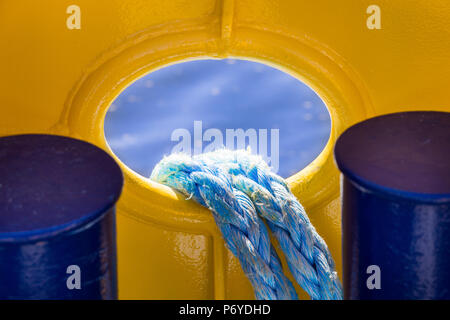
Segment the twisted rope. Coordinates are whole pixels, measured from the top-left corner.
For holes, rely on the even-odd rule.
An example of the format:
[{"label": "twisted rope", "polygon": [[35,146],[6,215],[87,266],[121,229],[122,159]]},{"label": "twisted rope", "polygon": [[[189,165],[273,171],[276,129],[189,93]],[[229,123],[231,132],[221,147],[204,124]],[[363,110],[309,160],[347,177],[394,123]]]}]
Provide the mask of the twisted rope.
[{"label": "twisted rope", "polygon": [[332,257],[324,241],[318,234],[312,225],[304,209],[292,193],[283,179],[270,171],[268,165],[259,157],[242,150],[232,151],[223,149],[199,155],[192,158],[183,154],[173,154],[161,160],[154,169],[150,179],[172,187],[210,209],[229,249],[238,258],[245,273],[252,284],[257,299],[298,299],[292,284],[283,273],[281,263],[270,240],[264,220],[277,240],[286,257],[289,268],[296,281],[314,300],[327,299],[342,299],[342,290]]}]

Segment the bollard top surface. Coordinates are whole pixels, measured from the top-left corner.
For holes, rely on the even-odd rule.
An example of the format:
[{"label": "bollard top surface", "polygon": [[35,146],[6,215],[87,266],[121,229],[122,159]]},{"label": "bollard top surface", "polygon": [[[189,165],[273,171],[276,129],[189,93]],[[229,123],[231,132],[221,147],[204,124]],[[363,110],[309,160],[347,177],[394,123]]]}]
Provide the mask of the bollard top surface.
[{"label": "bollard top surface", "polygon": [[389,114],[369,119],[348,128],[338,139],[335,146],[335,159],[339,168],[346,177],[367,189],[397,196],[417,199],[418,201],[445,202],[450,201],[450,112],[416,111]]},{"label": "bollard top surface", "polygon": [[37,134],[21,135],[0,137],[0,242],[10,242],[39,239],[65,233],[84,225],[98,218],[115,204],[119,197],[123,186],[123,178],[121,170],[112,157],[99,148],[89,143],[79,140],[61,136]]}]

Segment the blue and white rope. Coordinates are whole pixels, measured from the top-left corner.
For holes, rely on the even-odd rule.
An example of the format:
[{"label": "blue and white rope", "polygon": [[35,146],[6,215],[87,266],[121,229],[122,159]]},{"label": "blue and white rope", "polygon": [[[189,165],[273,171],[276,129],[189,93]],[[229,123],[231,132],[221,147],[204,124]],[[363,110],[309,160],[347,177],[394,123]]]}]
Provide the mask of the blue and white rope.
[{"label": "blue and white rope", "polygon": [[318,234],[312,225],[304,209],[292,193],[283,179],[272,172],[269,167],[260,157],[243,150],[232,151],[224,149],[191,157],[184,154],[173,154],[161,160],[154,169],[150,179],[171,187],[210,209],[229,249],[238,258],[245,273],[251,282],[257,299],[298,299],[292,284],[283,273],[281,263],[270,240],[264,220],[277,240],[285,256],[292,274],[297,282],[314,300],[325,299],[342,299],[342,290],[331,255],[324,241]]}]

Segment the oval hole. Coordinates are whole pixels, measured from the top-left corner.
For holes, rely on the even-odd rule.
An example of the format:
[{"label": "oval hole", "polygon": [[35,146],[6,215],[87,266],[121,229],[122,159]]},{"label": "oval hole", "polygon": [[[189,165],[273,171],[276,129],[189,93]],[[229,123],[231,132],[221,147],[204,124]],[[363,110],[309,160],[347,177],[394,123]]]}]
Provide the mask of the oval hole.
[{"label": "oval hole", "polygon": [[326,145],[330,134],[331,122],[327,108],[318,95],[309,87],[297,79],[279,70],[260,63],[233,59],[203,60],[180,63],[163,68],[144,76],[127,87],[112,103],[107,113],[105,121],[105,136],[112,151],[130,168],[143,176],[148,177],[156,163],[164,156],[176,151],[181,151],[193,154],[204,152],[223,146],[234,149],[246,148],[250,147],[252,152],[260,154],[271,165],[272,170],[283,177],[287,177],[301,170],[317,157]]}]

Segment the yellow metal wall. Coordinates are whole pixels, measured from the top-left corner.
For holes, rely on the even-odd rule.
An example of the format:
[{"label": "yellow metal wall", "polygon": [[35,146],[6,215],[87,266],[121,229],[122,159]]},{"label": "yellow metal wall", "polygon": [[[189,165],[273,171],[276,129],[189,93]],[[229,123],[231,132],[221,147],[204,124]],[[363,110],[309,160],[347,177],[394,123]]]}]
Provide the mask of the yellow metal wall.
[{"label": "yellow metal wall", "polygon": [[[88,140],[109,151],[103,132],[103,120],[109,104],[131,82],[151,71],[169,64],[190,59],[235,57],[263,62],[281,69],[303,80],[319,93],[328,106],[333,123],[329,144],[312,164],[288,179],[293,191],[305,206],[313,223],[326,240],[337,262],[339,274],[341,267],[339,176],[332,159],[332,146],[338,134],[351,124],[374,115],[398,111],[423,109],[450,111],[450,3],[446,0],[421,1],[407,0],[314,0],[94,0],[0,0],[0,135],[32,132],[64,134]],[[119,298],[193,298],[252,298],[252,290],[238,263],[223,246],[223,242],[208,211],[189,201],[185,201],[170,189],[147,181],[122,165],[126,178],[125,190],[118,206]],[[377,4],[381,10],[381,30],[369,30],[366,26],[367,6]],[[66,26],[67,6],[77,4],[81,10],[81,29],[69,30]]]}]

